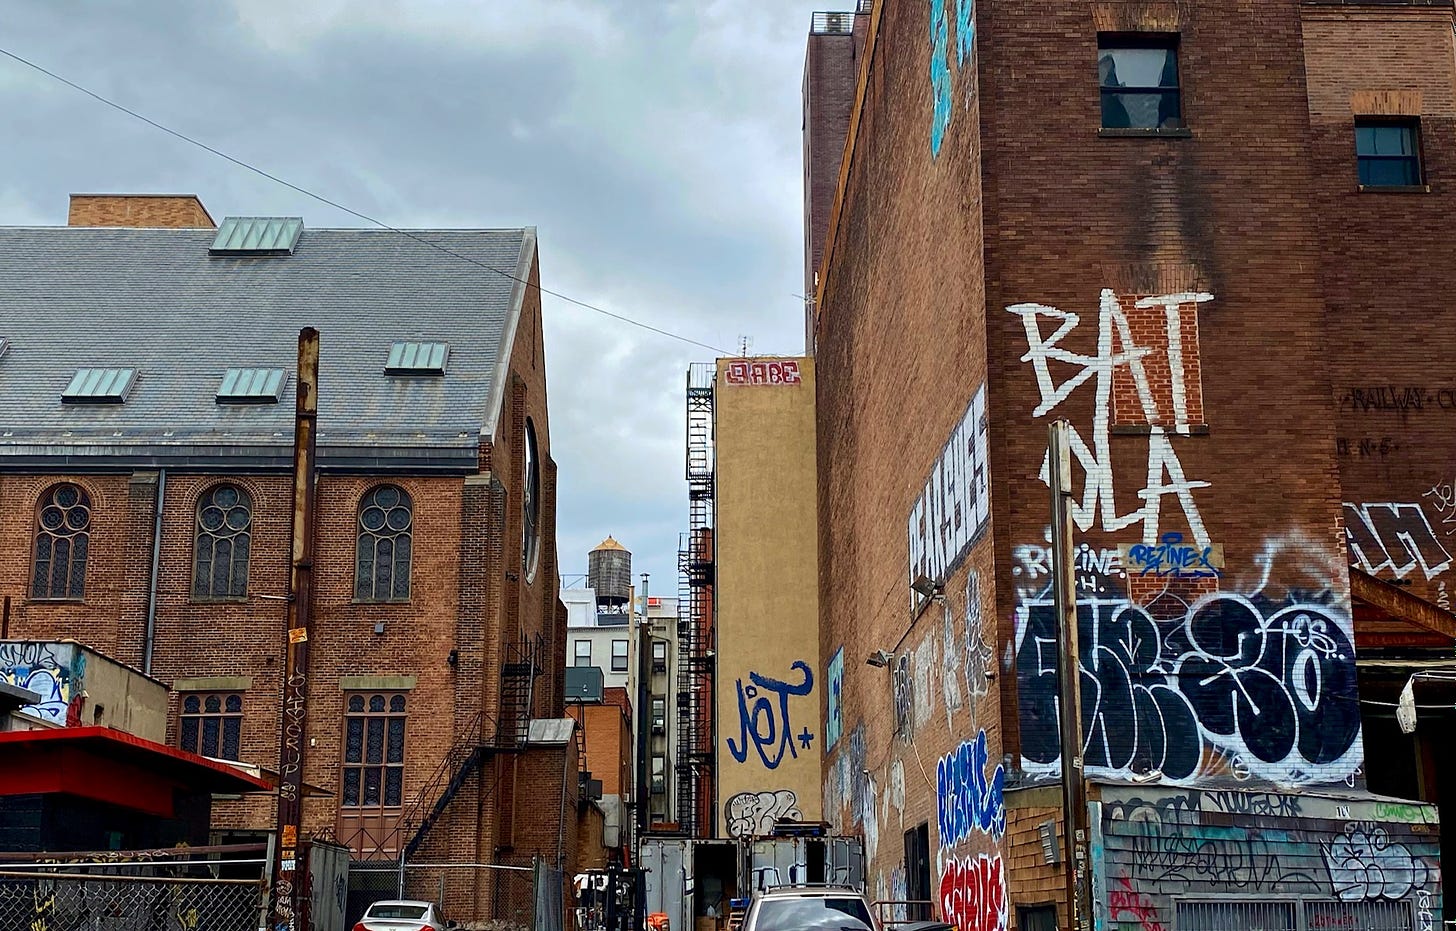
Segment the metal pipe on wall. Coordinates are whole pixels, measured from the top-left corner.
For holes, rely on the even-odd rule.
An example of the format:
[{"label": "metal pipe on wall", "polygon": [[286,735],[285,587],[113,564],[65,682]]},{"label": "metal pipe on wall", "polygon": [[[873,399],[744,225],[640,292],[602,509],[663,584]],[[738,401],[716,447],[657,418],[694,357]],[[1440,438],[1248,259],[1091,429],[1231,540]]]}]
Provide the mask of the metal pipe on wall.
[{"label": "metal pipe on wall", "polygon": [[146,621],[143,648],[143,672],[149,676],[152,672],[153,658],[155,642],[155,631],[162,531],[165,502],[166,480],[166,469],[159,469],[154,522]]}]

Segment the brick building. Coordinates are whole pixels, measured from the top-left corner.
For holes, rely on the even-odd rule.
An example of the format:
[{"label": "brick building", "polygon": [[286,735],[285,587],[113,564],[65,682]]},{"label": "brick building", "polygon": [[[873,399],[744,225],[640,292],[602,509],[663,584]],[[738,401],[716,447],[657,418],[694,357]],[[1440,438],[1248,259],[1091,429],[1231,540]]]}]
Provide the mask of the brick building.
[{"label": "brick building", "polygon": [[[551,457],[535,230],[307,230],[298,218],[232,218],[216,229],[196,198],[74,198],[70,227],[0,229],[0,591],[9,601],[12,638],[75,638],[170,685],[167,740],[186,749],[276,770],[280,743],[280,692],[290,565],[291,465],[297,335],[305,325],[321,331],[313,613],[304,778],[305,833],[335,834],[362,861],[528,862],[534,856],[572,868],[577,790],[574,724],[563,720],[564,610],[559,601],[555,541],[556,467]],[[456,915],[493,913],[502,883],[470,871],[441,874]],[[272,830],[275,802],[265,797],[217,805],[220,831],[233,839]],[[421,890],[434,897],[438,875],[420,874]]]},{"label": "brick building", "polygon": [[[827,726],[843,735],[825,760],[825,817],[865,835],[872,889],[884,898],[927,900],[962,929],[1065,927],[1046,450],[1048,422],[1071,422],[1083,718],[1090,789],[1092,907],[1100,927],[1435,927],[1443,909],[1436,807],[1453,798],[1444,732],[1452,697],[1440,674],[1456,636],[1451,611],[1453,384],[1436,363],[1448,344],[1456,130],[1456,65],[1451,2],[1047,2],[879,0],[871,14],[839,189],[827,228],[816,301],[822,657],[844,648],[843,681]],[[1410,677],[1420,716],[1412,736],[1397,728],[1393,709]]]}]

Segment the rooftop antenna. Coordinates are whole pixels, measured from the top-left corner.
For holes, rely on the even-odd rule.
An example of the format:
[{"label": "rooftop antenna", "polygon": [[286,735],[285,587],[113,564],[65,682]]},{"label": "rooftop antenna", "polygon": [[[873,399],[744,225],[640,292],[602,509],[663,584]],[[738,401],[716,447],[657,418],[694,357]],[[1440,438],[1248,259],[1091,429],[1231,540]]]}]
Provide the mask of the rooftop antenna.
[{"label": "rooftop antenna", "polygon": [[741,335],[739,339],[740,343],[740,357],[748,357],[753,342],[751,337],[746,335]]}]

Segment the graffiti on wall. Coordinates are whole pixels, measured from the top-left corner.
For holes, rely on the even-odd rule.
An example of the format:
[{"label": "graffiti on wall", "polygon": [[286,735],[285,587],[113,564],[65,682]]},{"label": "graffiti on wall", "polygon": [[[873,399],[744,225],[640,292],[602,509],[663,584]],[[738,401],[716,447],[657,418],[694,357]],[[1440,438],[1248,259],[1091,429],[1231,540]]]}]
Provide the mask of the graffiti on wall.
[{"label": "graffiti on wall", "polygon": [[1004,797],[1005,774],[1003,764],[997,763],[991,771],[987,734],[981,729],[975,740],[962,742],[957,749],[943,757],[937,762],[937,812],[939,836],[942,846],[952,846],[968,839],[977,831],[998,840],[1004,835],[1006,824]]},{"label": "graffiti on wall", "polygon": [[736,838],[770,835],[778,821],[802,821],[802,814],[797,807],[797,796],[792,790],[783,789],[775,791],[754,793],[750,792],[740,793],[731,797],[725,805],[725,818],[729,836]]},{"label": "graffiti on wall", "polygon": [[72,644],[28,641],[0,641],[0,682],[28,690],[41,696],[39,703],[22,707],[23,712],[47,721],[68,725],[79,723],[81,709],[84,702],[85,654]]},{"label": "graffiti on wall", "polygon": [[[1384,928],[1391,916],[1414,914],[1422,930],[1438,923],[1439,869],[1439,837],[1428,827],[1436,814],[1431,806],[1413,805],[1390,821],[1378,821],[1381,803],[1370,797],[1233,789],[1206,790],[1124,786],[1106,790],[1100,805],[1102,856],[1107,876],[1107,899],[1111,920],[1133,921],[1145,929],[1173,927],[1179,899],[1218,900],[1235,897],[1245,900],[1274,896],[1307,897],[1303,928]],[[1388,925],[1410,928],[1409,918]]]},{"label": "graffiti on wall", "polygon": [[[930,76],[932,92],[932,115],[930,137],[932,156],[938,156],[954,113],[952,64],[959,70],[965,70],[973,55],[975,38],[974,0],[929,0],[930,43],[931,47]],[[951,41],[951,3],[954,3],[955,43],[953,56]],[[974,95],[974,77],[969,94]]]},{"label": "graffiti on wall", "polygon": [[1345,902],[1385,899],[1402,900],[1426,885],[1428,874],[1424,861],[1413,855],[1408,847],[1391,839],[1386,829],[1377,823],[1352,823],[1330,843],[1323,847],[1323,856],[1329,872],[1331,888],[1336,897]]},{"label": "graffiti on wall", "polygon": [[790,359],[757,360],[737,359],[728,362],[726,369],[726,382],[731,385],[759,386],[772,385],[797,385],[801,383],[801,375],[799,361]]},{"label": "graffiti on wall", "polygon": [[921,576],[937,581],[944,580],[969,550],[989,521],[988,442],[986,410],[986,388],[983,383],[975,393],[968,408],[943,449],[909,515],[908,522],[908,562],[909,582]]},{"label": "graffiti on wall", "polygon": [[1419,503],[1377,503],[1355,504],[1346,502],[1344,506],[1345,527],[1351,564],[1370,574],[1389,573],[1402,579],[1419,567],[1427,581],[1451,567],[1452,557],[1436,535]]},{"label": "graffiti on wall", "polygon": [[798,683],[775,679],[758,672],[749,672],[749,685],[739,678],[736,683],[740,730],[738,737],[727,737],[728,751],[738,763],[746,763],[751,752],[755,752],[763,766],[775,770],[787,755],[797,759],[800,747],[806,751],[811,750],[815,736],[806,723],[798,733],[790,708],[790,698],[808,696],[812,691],[814,681],[812,671],[807,663],[800,660],[792,663],[789,670],[802,676]]},{"label": "graffiti on wall", "polygon": [[938,897],[943,917],[962,931],[995,931],[1008,925],[1007,885],[1002,855],[998,852],[958,855],[955,849],[980,835],[994,843],[1002,838],[1007,827],[1004,794],[1005,772],[1002,763],[991,764],[987,734],[981,729],[974,740],[967,740],[937,762],[936,773],[939,884]]},{"label": "graffiti on wall", "polygon": [[943,866],[939,892],[941,911],[945,921],[955,925],[958,931],[998,931],[1007,927],[1009,916],[1007,886],[1003,858],[998,854],[990,855],[982,853],[974,857],[950,860]]},{"label": "graffiti on wall", "polygon": [[892,669],[893,708],[896,736],[908,741],[913,735],[913,680],[909,653],[903,653],[894,659]]},{"label": "graffiti on wall", "polygon": [[1125,861],[1140,890],[1183,890],[1212,887],[1247,893],[1267,892],[1296,887],[1313,888],[1318,879],[1303,870],[1304,859],[1292,857],[1288,867],[1280,857],[1275,834],[1201,824],[1201,811],[1218,809],[1205,805],[1202,792],[1191,791],[1114,800],[1105,806],[1108,816],[1107,843],[1113,851],[1111,858]]},{"label": "graffiti on wall", "polygon": [[[1164,506],[1177,506],[1186,522],[1194,544],[1201,548],[1211,544],[1193,493],[1209,483],[1188,478],[1171,441],[1171,435],[1189,432],[1190,386],[1186,384],[1181,342],[1185,314],[1196,314],[1199,305],[1214,299],[1212,293],[1181,293],[1138,299],[1136,308],[1166,308],[1168,340],[1161,363],[1170,374],[1170,410],[1163,410],[1143,360],[1154,350],[1137,345],[1120,299],[1110,288],[1101,292],[1095,355],[1069,349],[1062,341],[1081,327],[1080,315],[1042,304],[1026,303],[1009,306],[1006,310],[1021,317],[1029,347],[1022,360],[1032,363],[1041,399],[1032,416],[1040,418],[1055,412],[1076,390],[1089,383],[1095,396],[1090,444],[1074,426],[1070,434],[1070,452],[1084,474],[1081,498],[1073,507],[1074,522],[1083,532],[1098,528],[1109,533],[1140,525],[1144,545],[1157,545]],[[1137,474],[1141,506],[1127,513],[1117,514],[1110,438],[1114,378],[1121,373],[1132,381],[1143,422],[1148,425],[1146,469]],[[1075,373],[1058,382],[1053,377],[1052,363],[1074,367]],[[1044,483],[1050,483],[1045,457],[1040,474]]]},{"label": "graffiti on wall", "polygon": [[842,645],[830,659],[827,670],[827,709],[825,729],[825,750],[832,749],[838,741],[842,727],[842,702],[844,667],[844,649]]},{"label": "graffiti on wall", "polygon": [[1114,889],[1109,891],[1108,902],[1108,917],[1114,922],[1128,921],[1136,924],[1145,931],[1166,931],[1165,927],[1158,919],[1158,912],[1150,897],[1135,890],[1130,880],[1125,877],[1119,877]]},{"label": "graffiti on wall", "polygon": [[969,692],[972,697],[978,698],[988,694],[990,681],[994,674],[995,655],[985,630],[979,578],[975,570],[970,570],[967,575],[964,597],[965,601],[965,631],[964,672]]},{"label": "graffiti on wall", "polygon": [[[1167,593],[1147,609],[1118,597],[1084,597],[1077,600],[1086,763],[1095,772],[1117,775],[1156,775],[1185,785],[1218,772],[1213,767],[1284,783],[1333,782],[1345,778],[1362,761],[1355,661],[1348,619],[1327,604],[1286,604],[1215,592],[1188,605]],[[1023,599],[1017,610],[1017,667],[1025,769],[1034,773],[1057,773],[1060,753],[1057,719],[1055,608],[1049,597]]]},{"label": "graffiti on wall", "polygon": [[1220,578],[1224,564],[1222,545],[1196,546],[1185,543],[1181,533],[1169,532],[1164,534],[1156,545],[1140,544],[1125,545],[1118,548],[1121,563],[1129,574],[1143,577],[1189,579]]}]

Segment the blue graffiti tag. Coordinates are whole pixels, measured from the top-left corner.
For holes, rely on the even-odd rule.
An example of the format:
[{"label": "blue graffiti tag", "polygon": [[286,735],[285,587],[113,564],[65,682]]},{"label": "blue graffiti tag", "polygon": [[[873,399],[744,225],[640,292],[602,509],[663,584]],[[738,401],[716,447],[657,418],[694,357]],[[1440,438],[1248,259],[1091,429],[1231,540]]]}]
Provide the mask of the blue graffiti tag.
[{"label": "blue graffiti tag", "polygon": [[[727,740],[728,749],[737,762],[746,763],[751,743],[766,768],[777,769],[787,751],[791,757],[798,758],[789,707],[789,697],[806,696],[813,690],[813,676],[810,667],[804,661],[795,661],[790,668],[802,672],[803,682],[793,685],[752,671],[748,676],[752,684],[745,686],[741,678],[736,681],[741,733],[737,742],[730,736]],[[808,750],[814,736],[806,727],[798,739]],[[777,708],[769,694],[778,695]]]},{"label": "blue graffiti tag", "polygon": [[1128,548],[1127,570],[1145,576],[1184,578],[1216,578],[1222,575],[1221,569],[1213,563],[1214,548],[1210,546],[1202,547],[1183,543],[1183,534],[1176,532],[1162,534],[1160,543],[1155,545],[1137,544]]},{"label": "blue graffiti tag", "polygon": [[827,718],[825,728],[825,737],[826,749],[832,749],[837,742],[842,731],[842,714],[841,710],[844,664],[843,649],[842,645],[830,660],[828,670]]},{"label": "blue graffiti tag", "polygon": [[949,59],[949,22],[945,7],[946,0],[931,0],[930,9],[931,56],[930,73],[932,86],[933,110],[930,141],[933,156],[938,156],[945,133],[949,126],[952,114],[952,84]]},{"label": "blue graffiti tag", "polygon": [[948,847],[968,838],[976,829],[999,840],[1005,832],[1006,816],[1003,791],[1005,779],[1004,765],[998,763],[988,776],[987,769],[989,759],[987,735],[982,729],[974,741],[965,741],[955,750],[939,760],[937,766],[937,804],[940,844]]},{"label": "blue graffiti tag", "polygon": [[974,11],[974,0],[957,0],[957,55],[959,65],[963,66],[971,56],[973,51],[975,34]]}]

